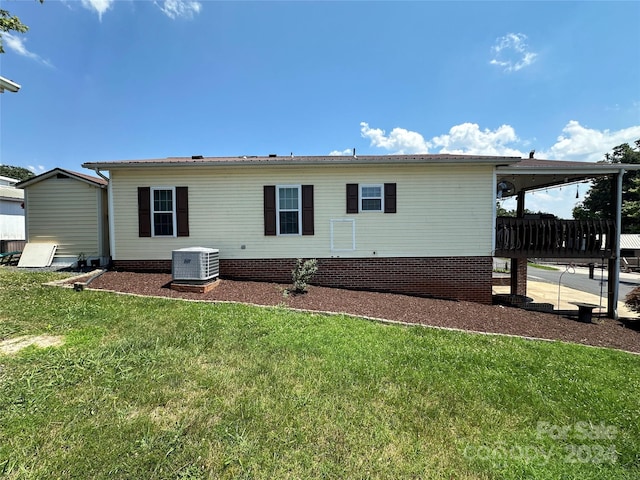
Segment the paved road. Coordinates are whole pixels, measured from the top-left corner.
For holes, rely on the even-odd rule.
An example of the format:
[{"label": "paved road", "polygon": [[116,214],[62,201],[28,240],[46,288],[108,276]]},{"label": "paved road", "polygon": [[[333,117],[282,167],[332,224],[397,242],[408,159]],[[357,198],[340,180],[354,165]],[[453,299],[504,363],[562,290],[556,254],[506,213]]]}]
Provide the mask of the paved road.
[{"label": "paved road", "polygon": [[[602,286],[602,294],[606,299],[607,291],[607,270],[602,271],[600,268],[596,268],[594,274],[594,279],[589,279],[588,272],[588,268],[581,267],[569,268],[563,265],[557,265],[558,271],[545,270],[529,266],[527,273],[528,278],[532,280],[548,282],[556,285],[560,284],[567,287],[600,296]],[[633,274],[621,273],[620,277],[619,294],[620,300],[624,300],[627,294],[636,287],[640,286],[640,274]]]}]

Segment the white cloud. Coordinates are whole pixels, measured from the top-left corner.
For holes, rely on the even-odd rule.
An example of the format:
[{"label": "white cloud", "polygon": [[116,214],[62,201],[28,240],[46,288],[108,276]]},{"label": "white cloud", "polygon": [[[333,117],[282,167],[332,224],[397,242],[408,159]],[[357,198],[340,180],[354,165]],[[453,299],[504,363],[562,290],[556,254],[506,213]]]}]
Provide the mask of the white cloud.
[{"label": "white cloud", "polygon": [[436,149],[436,153],[466,154],[510,156],[522,156],[522,152],[506,145],[519,141],[512,126],[503,125],[493,131],[488,129],[481,130],[477,124],[471,123],[465,123],[453,126],[448,133],[427,140],[419,133],[396,127],[387,136],[384,130],[377,128],[371,128],[367,122],[361,122],[361,137],[370,139],[370,145],[377,148],[381,148],[396,154],[406,154],[429,153],[429,149]]},{"label": "white cloud", "polygon": [[394,128],[387,137],[384,130],[370,128],[367,122],[360,122],[361,132],[361,137],[370,139],[370,145],[392,151],[397,154],[428,153],[430,145],[421,134],[407,130],[403,128]]},{"label": "white cloud", "polygon": [[[532,143],[528,140],[521,140],[512,126],[502,125],[494,130],[488,129],[481,130],[478,124],[468,122],[452,126],[447,133],[425,140],[422,134],[397,127],[388,134],[380,128],[371,128],[367,122],[360,122],[361,136],[370,140],[370,146],[383,149],[393,154],[420,153],[440,153],[527,157]],[[615,131],[591,129],[583,126],[577,120],[571,120],[565,126],[552,147],[537,149],[536,158],[595,162],[603,159],[605,154],[612,151],[615,146],[625,143],[633,144],[640,136],[640,125],[633,126]],[[336,150],[330,154],[348,154],[352,151],[348,149],[343,152]]]},{"label": "white cloud", "polygon": [[156,1],[155,3],[170,19],[185,18],[189,19],[193,18],[194,14],[198,14],[202,8],[202,4],[198,1],[192,0],[165,0],[161,2]]},{"label": "white cloud", "polygon": [[115,0],[81,0],[82,6],[90,10],[93,10],[97,12],[100,20],[102,19],[102,15],[108,10],[110,9],[115,2]]},{"label": "white cloud", "polygon": [[33,172],[34,174],[38,175],[44,172],[45,172],[46,168],[42,165],[33,166],[28,164],[27,169]]},{"label": "white cloud", "polygon": [[519,141],[514,129],[508,125],[503,125],[492,131],[488,129],[480,130],[479,125],[474,123],[466,123],[453,126],[447,134],[434,137],[430,142],[436,147],[441,147],[438,153],[465,154],[490,155],[503,156],[522,156],[522,151],[510,147],[507,145]]},{"label": "white cloud", "polygon": [[593,162],[603,160],[605,153],[611,152],[614,147],[624,143],[632,144],[636,140],[640,138],[640,125],[630,127],[616,131],[591,129],[583,126],[576,120],[570,120],[563,129],[555,144],[551,146],[548,150],[539,152],[538,157],[562,160],[588,161]]},{"label": "white cloud", "polygon": [[[154,4],[166,15],[172,19],[181,18],[185,18],[189,19],[200,12],[202,5],[201,1],[193,0],[154,0]],[[81,0],[81,5],[85,8],[96,12],[101,20],[104,13],[113,7],[117,0]]]},{"label": "white cloud", "polygon": [[334,150],[329,153],[329,156],[336,156],[351,155],[353,154],[353,150],[348,148],[341,151],[339,150]]},{"label": "white cloud", "polygon": [[526,42],[527,36],[521,33],[508,33],[507,35],[498,38],[495,43],[491,48],[492,58],[489,63],[503,68],[505,72],[511,72],[518,71],[534,62],[538,54],[530,51]]},{"label": "white cloud", "polygon": [[26,39],[22,37],[19,37],[5,31],[2,35],[3,44],[8,48],[14,52],[20,55],[31,59],[39,62],[47,66],[54,67],[49,61],[44,59],[38,55],[28,50],[25,45]]}]

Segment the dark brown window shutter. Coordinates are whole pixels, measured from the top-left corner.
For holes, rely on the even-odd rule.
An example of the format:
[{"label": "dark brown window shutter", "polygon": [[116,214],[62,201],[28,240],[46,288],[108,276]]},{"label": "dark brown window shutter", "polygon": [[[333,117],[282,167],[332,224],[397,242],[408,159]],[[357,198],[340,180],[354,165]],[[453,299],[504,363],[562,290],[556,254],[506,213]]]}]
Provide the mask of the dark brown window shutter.
[{"label": "dark brown window shutter", "polygon": [[358,205],[359,193],[358,188],[358,184],[346,184],[346,213],[358,213],[359,210]]},{"label": "dark brown window shutter", "polygon": [[302,185],[302,235],[314,235],[314,200],[313,185]]},{"label": "dark brown window shutter", "polygon": [[384,183],[384,213],[396,213],[396,183]]},{"label": "dark brown window shutter", "polygon": [[264,236],[276,236],[276,186],[264,186]]},{"label": "dark brown window shutter", "polygon": [[139,237],[151,237],[151,220],[150,187],[138,187],[138,209],[139,231]]},{"label": "dark brown window shutter", "polygon": [[189,219],[188,196],[188,187],[175,187],[176,195],[176,209],[177,231],[177,236],[181,237],[184,236],[189,236]]}]

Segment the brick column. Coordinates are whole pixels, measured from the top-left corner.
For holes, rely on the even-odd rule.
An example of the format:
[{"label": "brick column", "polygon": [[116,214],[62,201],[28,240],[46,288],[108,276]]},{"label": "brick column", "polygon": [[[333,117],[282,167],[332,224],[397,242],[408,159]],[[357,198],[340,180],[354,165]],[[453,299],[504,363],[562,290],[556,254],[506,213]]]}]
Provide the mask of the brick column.
[{"label": "brick column", "polygon": [[510,293],[513,295],[526,295],[527,291],[527,258],[513,258],[511,261],[511,285]]},{"label": "brick column", "polygon": [[[527,287],[527,258],[511,258],[511,286],[510,293],[513,295],[526,295]],[[525,190],[518,191],[516,214],[517,218],[523,218],[525,210]]]}]

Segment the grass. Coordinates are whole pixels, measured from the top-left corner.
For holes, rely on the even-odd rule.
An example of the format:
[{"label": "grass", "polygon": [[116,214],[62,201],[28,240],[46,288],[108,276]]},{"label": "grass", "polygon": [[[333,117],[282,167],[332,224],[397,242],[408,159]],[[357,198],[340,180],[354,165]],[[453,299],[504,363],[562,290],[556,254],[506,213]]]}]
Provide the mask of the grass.
[{"label": "grass", "polygon": [[40,286],[54,274],[23,274],[0,269],[0,339],[32,334],[62,335],[66,342],[62,347],[40,349],[32,346],[12,356],[0,356],[0,475],[10,479],[61,478],[123,479],[288,478],[433,478],[462,479],[525,478],[628,479],[640,477],[640,357],[621,352],[566,344],[380,324],[346,316],[304,314],[283,309],[151,299]]},{"label": "grass", "polygon": [[[559,271],[560,269],[556,267],[549,265],[543,264],[539,264],[532,262],[527,262],[527,266],[543,270],[555,271]],[[509,265],[510,265],[509,261],[505,259],[505,260],[501,261],[500,264],[504,261],[504,267],[496,267],[494,264],[493,272],[498,273],[509,273],[510,271]]]},{"label": "grass", "polygon": [[531,262],[529,262],[526,264],[530,267],[531,267],[543,270],[555,271],[559,271],[560,269],[556,267],[548,265],[543,264],[539,264]]}]

